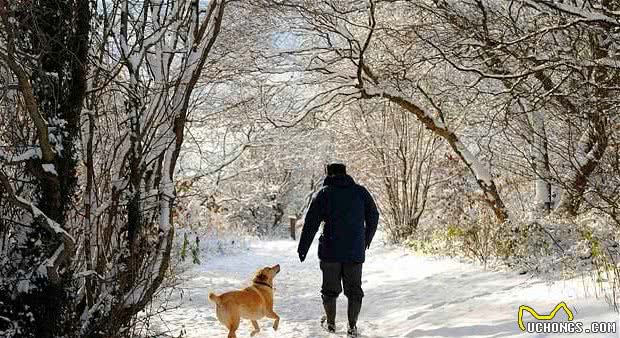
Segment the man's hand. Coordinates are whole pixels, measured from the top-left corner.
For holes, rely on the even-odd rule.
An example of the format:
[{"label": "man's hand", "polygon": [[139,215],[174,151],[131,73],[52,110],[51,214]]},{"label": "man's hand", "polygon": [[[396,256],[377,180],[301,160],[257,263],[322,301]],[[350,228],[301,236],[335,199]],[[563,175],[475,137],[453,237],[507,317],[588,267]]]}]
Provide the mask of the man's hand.
[{"label": "man's hand", "polygon": [[304,261],[306,257],[306,255],[301,253],[302,252],[298,252],[299,258],[301,262],[305,262]]}]

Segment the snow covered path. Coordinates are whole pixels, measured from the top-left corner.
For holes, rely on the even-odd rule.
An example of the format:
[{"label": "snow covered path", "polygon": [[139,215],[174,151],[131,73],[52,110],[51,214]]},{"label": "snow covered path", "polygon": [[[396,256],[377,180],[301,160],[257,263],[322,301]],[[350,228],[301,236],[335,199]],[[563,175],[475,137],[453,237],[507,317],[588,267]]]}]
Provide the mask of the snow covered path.
[{"label": "snow covered path", "polygon": [[[545,335],[522,332],[517,325],[517,313],[520,305],[529,305],[541,314],[547,314],[561,301],[565,301],[574,312],[575,320],[584,322],[586,328],[592,320],[618,322],[618,316],[604,301],[583,297],[583,287],[575,282],[549,284],[513,274],[486,271],[474,265],[459,263],[453,260],[424,257],[407,254],[403,249],[391,248],[378,244],[368,252],[364,271],[363,286],[366,295],[359,325],[362,336],[370,338],[407,337],[619,337],[619,334],[579,334]],[[331,336],[321,331],[318,324],[322,309],[319,293],[321,281],[315,242],[305,263],[298,262],[295,241],[266,241],[257,242],[241,254],[211,258],[199,266],[192,267],[187,273],[183,303],[179,308],[162,315],[172,334],[178,335],[183,328],[189,338],[209,338],[226,337],[226,331],[216,318],[213,305],[208,302],[208,291],[219,293],[240,288],[248,282],[253,272],[266,265],[281,264],[282,270],[275,280],[275,310],[281,316],[280,331],[274,332],[271,328],[272,321],[265,319],[260,321],[262,331],[258,337],[300,338],[313,337],[343,337],[346,323],[346,297],[340,296],[337,323],[338,334]],[[249,337],[251,323],[244,320],[236,334],[240,337]],[[555,319],[566,320],[566,315],[561,311]],[[532,317],[526,313],[524,319],[532,322]]]}]

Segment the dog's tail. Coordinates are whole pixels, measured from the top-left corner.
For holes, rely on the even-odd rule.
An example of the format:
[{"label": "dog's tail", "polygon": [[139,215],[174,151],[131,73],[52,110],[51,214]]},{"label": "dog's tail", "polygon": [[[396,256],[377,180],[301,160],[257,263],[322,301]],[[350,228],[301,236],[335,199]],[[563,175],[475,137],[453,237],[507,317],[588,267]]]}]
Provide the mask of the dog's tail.
[{"label": "dog's tail", "polygon": [[220,303],[220,297],[214,293],[212,292],[210,292],[208,296],[210,301],[211,301],[217,305],[221,304]]}]

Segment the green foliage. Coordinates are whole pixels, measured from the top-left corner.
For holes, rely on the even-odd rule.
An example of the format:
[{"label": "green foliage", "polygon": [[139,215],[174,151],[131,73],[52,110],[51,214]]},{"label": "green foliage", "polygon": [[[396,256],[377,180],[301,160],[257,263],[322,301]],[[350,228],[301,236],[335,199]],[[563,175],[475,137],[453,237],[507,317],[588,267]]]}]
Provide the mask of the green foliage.
[{"label": "green foliage", "polygon": [[602,253],[601,245],[598,239],[595,238],[592,229],[583,228],[585,229],[580,229],[580,232],[584,240],[585,240],[589,247],[590,251],[590,256],[594,259],[598,258],[603,256]]},{"label": "green foliage", "polygon": [[439,229],[424,237],[409,238],[405,243],[410,248],[423,254],[437,254],[445,256],[462,256],[479,262],[485,266],[493,260],[497,260],[509,266],[517,266],[516,262],[529,261],[537,261],[541,255],[548,255],[552,253],[553,243],[552,239],[538,223],[528,223],[518,224],[508,223],[497,225],[491,217],[481,217],[471,222],[450,223],[443,229]]},{"label": "green foliage", "polygon": [[459,227],[453,224],[449,224],[447,229],[446,232],[446,238],[449,239],[456,239],[460,238],[464,236],[464,230]]},{"label": "green foliage", "polygon": [[505,255],[508,250],[509,246],[503,234],[505,227],[496,225],[489,217],[480,217],[474,222],[462,222],[458,224],[450,223],[443,230],[439,230],[434,233],[432,237],[433,242],[443,244],[436,244],[432,246],[437,249],[434,253],[451,256],[462,256],[476,260],[486,265],[491,258]]},{"label": "green foliage", "polygon": [[433,246],[433,242],[429,240],[414,239],[416,238],[411,237],[404,242],[407,247],[416,252],[424,255],[441,254],[441,250],[437,250],[437,248]]},{"label": "green foliage", "polygon": [[187,258],[188,250],[191,256],[193,264],[201,264],[200,257],[200,240],[198,236],[196,236],[195,240],[192,244],[190,241],[187,232],[184,235],[183,241],[180,249],[179,256],[183,262]]}]

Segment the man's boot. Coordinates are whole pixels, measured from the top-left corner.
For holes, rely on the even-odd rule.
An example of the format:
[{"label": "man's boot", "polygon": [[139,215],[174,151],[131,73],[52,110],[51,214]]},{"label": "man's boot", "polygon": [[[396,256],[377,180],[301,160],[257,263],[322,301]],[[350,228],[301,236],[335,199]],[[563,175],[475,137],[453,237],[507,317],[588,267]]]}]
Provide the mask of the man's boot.
[{"label": "man's boot", "polygon": [[356,326],[349,326],[348,330],[347,331],[347,337],[350,338],[355,338],[359,337],[359,334]]},{"label": "man's boot", "polygon": [[362,304],[362,300],[351,297],[348,300],[348,320],[349,324],[348,331],[348,337],[357,337],[358,335],[357,329],[356,325],[361,308]]},{"label": "man's boot", "polygon": [[321,320],[321,324],[327,331],[332,333],[335,332],[335,328],[336,306],[336,299],[324,299],[323,302],[325,313]]}]

